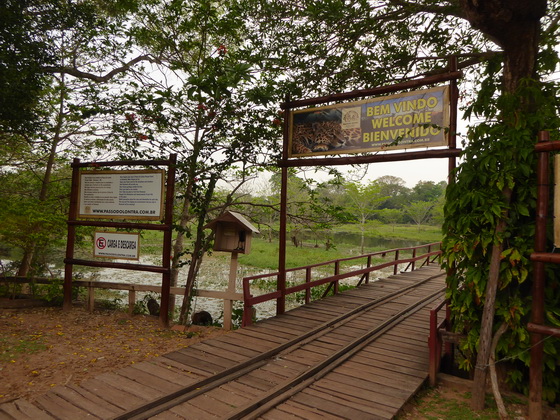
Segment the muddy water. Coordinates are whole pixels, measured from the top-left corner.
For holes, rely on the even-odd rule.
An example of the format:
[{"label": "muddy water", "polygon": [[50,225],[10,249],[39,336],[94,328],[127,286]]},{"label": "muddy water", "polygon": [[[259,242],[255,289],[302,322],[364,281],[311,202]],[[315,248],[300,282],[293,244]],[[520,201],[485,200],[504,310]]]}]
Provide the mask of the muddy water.
[{"label": "muddy water", "polygon": [[[195,288],[206,290],[223,291],[227,290],[229,281],[230,262],[229,258],[218,256],[220,257],[206,257],[203,261]],[[101,268],[91,276],[99,281],[124,283],[129,284],[161,285],[162,279],[161,274],[109,268]],[[193,297],[192,312],[207,311],[212,315],[213,320],[221,322],[223,317],[223,300],[199,297]],[[267,273],[266,271],[240,265],[237,271],[236,292],[242,293],[242,278],[248,276]],[[257,312],[258,319],[267,318],[274,315],[276,311],[275,302],[267,302],[259,305]],[[180,271],[178,286],[184,287],[187,279],[188,265]],[[160,264],[162,263],[145,256],[139,260],[139,264]],[[177,309],[181,307],[183,300],[183,296],[176,296],[175,300]],[[137,292],[137,301],[141,301],[148,293]],[[234,302],[234,308],[242,309],[242,302]],[[127,292],[121,292],[123,302],[127,302]],[[159,301],[159,294],[153,296]],[[264,293],[258,291],[254,294]]]},{"label": "muddy water", "polygon": [[[227,290],[229,279],[230,261],[228,256],[213,256],[204,258],[195,288],[207,290],[223,291]],[[115,282],[133,284],[161,285],[162,278],[161,274],[109,268],[99,269],[93,276],[97,281]],[[214,321],[223,322],[223,300],[210,298],[194,297],[192,304],[192,312],[205,311],[210,313]],[[271,272],[251,267],[239,265],[236,280],[236,292],[242,293],[242,279],[246,277]],[[256,313],[257,319],[263,319],[276,315],[276,301],[273,300],[256,305]],[[261,282],[252,286],[251,291],[254,296],[273,291],[276,287],[275,277],[271,277],[268,282]],[[298,284],[304,282],[305,271],[297,273],[287,273],[287,284]],[[293,295],[288,296],[285,309],[291,309],[300,305],[303,298],[303,291],[299,296],[299,300]],[[178,284],[181,288],[185,286],[189,266],[185,266],[180,272]],[[392,274],[392,267],[372,274],[371,281]],[[139,264],[161,264],[161,262],[145,257],[140,260]],[[312,278],[316,279],[333,274],[332,272],[312,272]],[[175,296],[176,307],[180,308],[183,301],[183,296]],[[243,306],[241,302],[234,302],[234,311],[239,308],[239,315]],[[349,278],[345,282],[354,286],[357,282],[358,278]],[[141,301],[145,297],[146,293],[137,292],[136,300]],[[128,298],[126,292],[122,292],[122,302],[127,302]],[[349,271],[362,267],[350,267],[344,271]],[[155,296],[159,302],[159,294]]]}]

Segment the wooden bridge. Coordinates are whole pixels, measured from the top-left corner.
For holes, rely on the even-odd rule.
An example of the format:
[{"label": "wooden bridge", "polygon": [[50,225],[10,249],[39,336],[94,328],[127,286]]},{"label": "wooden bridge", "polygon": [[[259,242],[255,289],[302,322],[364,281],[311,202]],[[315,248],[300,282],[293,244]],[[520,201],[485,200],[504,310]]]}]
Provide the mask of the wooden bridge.
[{"label": "wooden bridge", "polygon": [[184,349],[73,385],[56,387],[33,402],[17,400],[0,406],[0,419],[142,419],[149,418],[168,419],[251,418],[274,419],[392,419],[427,380],[429,367],[428,345],[430,310],[442,303],[446,277],[438,265],[433,264],[412,272],[394,275],[305,305],[281,315],[194,345]]}]

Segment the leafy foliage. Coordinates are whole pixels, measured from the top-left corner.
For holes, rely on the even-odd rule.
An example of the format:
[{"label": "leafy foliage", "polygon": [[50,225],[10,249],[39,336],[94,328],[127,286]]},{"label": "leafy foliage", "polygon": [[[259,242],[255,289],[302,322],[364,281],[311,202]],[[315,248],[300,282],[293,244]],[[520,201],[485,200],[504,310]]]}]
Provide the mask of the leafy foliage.
[{"label": "leafy foliage", "polygon": [[[448,280],[448,296],[451,300],[455,329],[466,332],[468,337],[462,347],[464,353],[472,356],[464,361],[463,368],[472,369],[478,343],[478,337],[488,278],[490,247],[500,242],[504,243],[500,266],[499,287],[496,303],[496,325],[505,322],[510,326],[498,348],[499,357],[507,357],[514,364],[527,367],[529,362],[529,335],[526,328],[529,317],[531,287],[530,276],[532,268],[529,258],[533,245],[536,195],[535,175],[536,155],[534,148],[537,130],[545,128],[554,129],[558,126],[557,110],[558,102],[550,87],[541,88],[533,82],[526,82],[516,95],[503,95],[493,100],[492,88],[483,90],[471,109],[484,112],[488,122],[471,129],[463,160],[457,171],[457,182],[448,187],[446,200],[443,251],[443,265],[452,273]],[[552,374],[545,374],[549,385],[548,396],[554,400],[554,390],[559,385],[554,382],[555,363],[544,362]],[[531,101],[539,112],[529,114],[517,112],[519,101]],[[514,371],[510,378],[517,386],[526,387],[525,376]],[[497,235],[495,229],[499,219],[507,217],[507,228],[503,234]],[[549,357],[556,358],[557,344],[547,343],[545,351]],[[558,285],[558,274],[551,274],[546,286],[553,289]],[[557,307],[559,301],[549,293],[547,305],[552,308]],[[504,191],[510,192],[512,199],[508,202],[504,196]]]}]

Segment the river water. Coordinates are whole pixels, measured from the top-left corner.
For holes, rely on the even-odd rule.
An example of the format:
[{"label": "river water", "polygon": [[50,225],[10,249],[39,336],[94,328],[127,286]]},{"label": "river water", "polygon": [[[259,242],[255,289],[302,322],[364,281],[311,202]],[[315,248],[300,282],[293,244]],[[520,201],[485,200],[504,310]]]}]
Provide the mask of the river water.
[{"label": "river water", "polygon": [[[215,255],[205,257],[202,264],[195,288],[206,290],[227,291],[229,280],[230,262],[229,255]],[[91,275],[98,281],[115,282],[133,284],[161,285],[162,278],[161,274],[109,268],[101,268]],[[214,321],[223,322],[223,300],[203,297],[193,297],[192,306],[192,313],[200,311],[206,311],[210,313]],[[236,283],[236,292],[242,293],[242,279],[245,277],[269,273],[270,271],[239,265],[237,270]],[[271,300],[255,306],[257,319],[262,319],[274,316],[276,312],[276,300]],[[276,290],[276,277],[270,277],[268,282],[260,282],[256,287],[252,286],[251,291],[255,296]],[[300,271],[296,273],[287,273],[287,284],[299,284],[305,281],[305,271]],[[303,298],[303,293],[299,293],[300,301],[298,302],[293,295],[287,296],[286,309],[291,309],[300,305]],[[334,267],[330,266],[326,271],[313,270],[312,275],[313,280],[334,274]],[[372,274],[369,281],[376,281],[376,276],[385,277],[392,274],[394,268],[390,267]],[[180,271],[178,286],[184,287],[188,271],[188,265]],[[149,257],[140,259],[139,264],[160,264],[159,262]],[[345,279],[342,283],[357,285],[359,277]],[[180,308],[184,296],[175,296],[176,307]],[[123,303],[128,302],[127,292],[119,292]],[[343,272],[349,272],[363,267],[357,266],[355,267],[345,267]],[[137,302],[145,297],[146,293],[137,292],[136,296]],[[234,302],[234,309],[242,310],[242,302]],[[155,293],[154,298],[159,301],[159,295]]]}]

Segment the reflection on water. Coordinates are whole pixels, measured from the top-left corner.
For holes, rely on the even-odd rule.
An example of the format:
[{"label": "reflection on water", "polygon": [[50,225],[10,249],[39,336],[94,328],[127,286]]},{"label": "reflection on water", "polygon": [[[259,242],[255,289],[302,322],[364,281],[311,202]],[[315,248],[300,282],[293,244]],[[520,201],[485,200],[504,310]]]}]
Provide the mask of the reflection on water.
[{"label": "reflection on water", "polygon": [[[408,239],[381,238],[379,237],[370,237],[364,236],[364,246],[369,249],[389,250],[390,249],[416,246],[424,244],[426,242],[420,241],[415,241]],[[335,232],[331,235],[334,245],[341,244],[360,246],[362,237],[360,233],[342,232]],[[318,243],[319,245],[327,239],[323,238],[319,238],[310,231],[306,231],[301,234],[302,238],[305,242]]]}]

